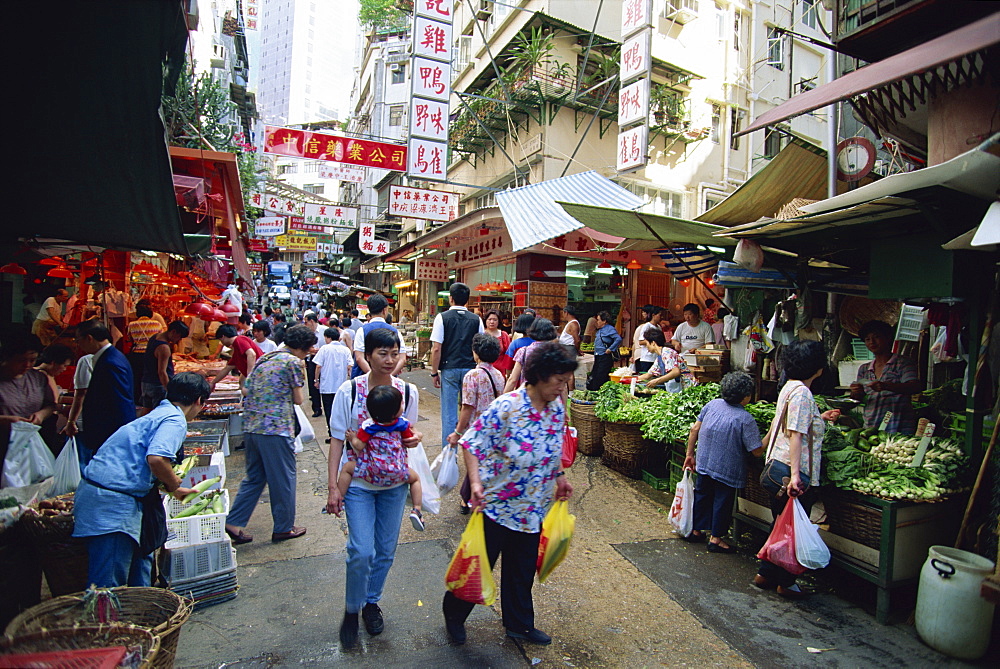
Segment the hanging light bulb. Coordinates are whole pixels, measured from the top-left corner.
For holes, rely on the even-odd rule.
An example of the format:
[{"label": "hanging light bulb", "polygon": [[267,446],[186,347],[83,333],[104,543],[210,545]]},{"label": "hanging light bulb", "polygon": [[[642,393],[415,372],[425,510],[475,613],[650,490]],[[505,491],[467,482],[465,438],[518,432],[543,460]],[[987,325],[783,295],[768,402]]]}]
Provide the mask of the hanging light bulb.
[{"label": "hanging light bulb", "polygon": [[633,257],[626,266],[627,269],[632,270],[637,270],[642,268],[641,264]]}]

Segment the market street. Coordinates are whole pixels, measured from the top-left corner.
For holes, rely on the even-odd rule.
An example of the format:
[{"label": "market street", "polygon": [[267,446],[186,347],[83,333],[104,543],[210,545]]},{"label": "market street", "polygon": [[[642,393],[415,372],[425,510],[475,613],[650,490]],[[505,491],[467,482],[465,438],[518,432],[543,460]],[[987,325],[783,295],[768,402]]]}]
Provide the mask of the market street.
[{"label": "market street", "polygon": [[[326,449],[314,442],[300,456],[296,523],[308,527],[308,535],[297,541],[272,544],[266,539],[272,528],[265,495],[247,530],[259,538],[236,549],[241,589],[237,599],[193,613],[181,636],[177,667],[278,667],[304,664],[366,666],[595,667],[686,666],[766,667],[808,662],[833,667],[963,666],[921,645],[910,625],[878,626],[870,613],[832,594],[819,594],[802,603],[791,603],[750,585],[756,563],[746,551],[737,556],[709,555],[702,546],[682,543],[671,530],[665,516],[671,497],[607,469],[598,459],[580,455],[568,474],[575,490],[570,510],[577,516],[576,532],[568,557],[546,584],[534,587],[538,626],[554,636],[551,647],[520,645],[503,636],[498,603],[490,610],[478,606],[468,624],[469,641],[463,648],[448,645],[440,609],[444,572],[468,518],[459,514],[457,492],[446,495],[440,516],[427,515],[427,531],[418,534],[404,519],[397,556],[385,589],[386,632],[374,639],[361,632],[361,650],[342,652],[336,635],[343,608],[346,521],[319,513],[326,497]],[[420,388],[420,428],[431,460],[438,453],[439,403],[426,369],[403,374]],[[241,450],[228,459],[230,492],[235,493],[243,474]],[[321,440],[322,419],[311,420]],[[825,649],[821,655],[811,655],[807,648]]]}]

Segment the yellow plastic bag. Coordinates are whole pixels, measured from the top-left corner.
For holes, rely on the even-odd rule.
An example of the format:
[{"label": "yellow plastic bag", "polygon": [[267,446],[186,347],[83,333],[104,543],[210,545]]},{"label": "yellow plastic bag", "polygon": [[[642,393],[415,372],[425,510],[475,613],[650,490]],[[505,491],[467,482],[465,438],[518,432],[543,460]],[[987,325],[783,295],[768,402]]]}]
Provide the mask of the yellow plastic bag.
[{"label": "yellow plastic bag", "polygon": [[449,565],[445,578],[445,586],[459,599],[477,604],[492,605],[496,599],[497,591],[488,559],[486,549],[483,517],[480,509],[476,507],[463,534],[459,545]]},{"label": "yellow plastic bag", "polygon": [[551,573],[561,562],[566,557],[575,527],[575,516],[568,513],[568,502],[564,500],[555,502],[543,521],[536,568],[540,583],[544,583]]}]

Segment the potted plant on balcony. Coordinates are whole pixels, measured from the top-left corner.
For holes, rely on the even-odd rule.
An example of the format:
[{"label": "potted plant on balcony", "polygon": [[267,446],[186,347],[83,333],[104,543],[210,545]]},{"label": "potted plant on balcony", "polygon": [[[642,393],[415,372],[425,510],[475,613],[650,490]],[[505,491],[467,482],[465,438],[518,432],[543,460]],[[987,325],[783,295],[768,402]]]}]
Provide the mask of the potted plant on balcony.
[{"label": "potted plant on balcony", "polygon": [[554,86],[557,92],[561,93],[565,91],[569,88],[569,82],[573,75],[573,67],[567,62],[562,62],[552,59],[549,71]]},{"label": "potted plant on balcony", "polygon": [[519,74],[517,80],[522,82],[529,80],[536,70],[544,70],[545,66],[552,62],[551,55],[555,47],[553,35],[544,31],[541,26],[535,26],[527,33],[521,32],[514,38],[507,62],[509,69]]},{"label": "potted plant on balcony", "polygon": [[683,103],[678,92],[663,84],[657,84],[652,87],[650,93],[650,106],[653,112],[654,121],[657,126],[663,126],[673,129],[681,129],[684,124]]}]

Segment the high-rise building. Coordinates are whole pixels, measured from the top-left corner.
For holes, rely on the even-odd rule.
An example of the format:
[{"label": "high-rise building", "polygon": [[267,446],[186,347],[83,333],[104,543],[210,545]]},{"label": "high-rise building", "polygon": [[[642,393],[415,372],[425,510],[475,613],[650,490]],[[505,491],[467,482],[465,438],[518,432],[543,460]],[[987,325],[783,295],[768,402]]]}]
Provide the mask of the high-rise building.
[{"label": "high-rise building", "polygon": [[271,125],[290,125],[335,119],[345,103],[349,85],[342,82],[349,57],[344,57],[345,47],[348,54],[353,53],[353,36],[345,46],[341,28],[348,18],[344,16],[344,3],[319,0],[263,0],[260,22],[260,46],[259,69],[255,76],[258,105],[262,121]]}]

